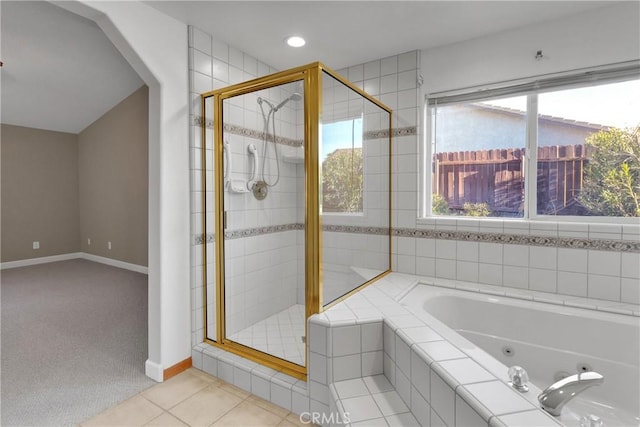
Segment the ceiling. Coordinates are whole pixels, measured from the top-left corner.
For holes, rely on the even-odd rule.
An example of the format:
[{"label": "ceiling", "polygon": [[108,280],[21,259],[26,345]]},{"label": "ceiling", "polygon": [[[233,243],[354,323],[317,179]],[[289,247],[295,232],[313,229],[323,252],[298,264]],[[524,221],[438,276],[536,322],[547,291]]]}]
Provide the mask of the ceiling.
[{"label": "ceiling", "polygon": [[137,89],[145,84],[95,23],[46,2],[0,1],[1,13],[1,50],[2,54],[1,101],[2,123],[73,133],[78,133],[84,129]]},{"label": "ceiling", "polygon": [[[284,69],[320,60],[334,70],[414,50],[446,45],[503,31],[575,14],[612,3],[605,1],[424,1],[149,1],[145,3],[181,21],[194,26],[278,69]],[[296,49],[286,46],[283,39],[290,35],[301,35],[308,41],[304,47]]]},{"label": "ceiling", "polygon": [[[607,1],[474,1],[145,1],[148,5],[185,23],[192,25],[278,69],[282,69],[320,60],[333,69],[337,69],[413,50],[446,45],[544,21],[555,19],[611,4]],[[1,11],[2,75],[1,84],[2,122],[16,125],[78,133],[142,85],[142,81],[95,23],[46,2],[4,1],[0,2]],[[287,47],[283,41],[287,35],[299,34],[306,38],[308,44],[298,49]]]}]

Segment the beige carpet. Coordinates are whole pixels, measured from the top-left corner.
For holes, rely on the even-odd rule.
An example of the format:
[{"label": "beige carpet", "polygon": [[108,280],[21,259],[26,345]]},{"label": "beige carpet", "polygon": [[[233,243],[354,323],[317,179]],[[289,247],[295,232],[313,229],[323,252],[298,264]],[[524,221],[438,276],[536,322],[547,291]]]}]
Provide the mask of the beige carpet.
[{"label": "beige carpet", "polygon": [[0,271],[1,325],[1,426],[52,426],[76,424],[129,397],[154,384],[144,373],[144,364],[147,357],[147,279],[146,275],[83,260],[66,261]]}]

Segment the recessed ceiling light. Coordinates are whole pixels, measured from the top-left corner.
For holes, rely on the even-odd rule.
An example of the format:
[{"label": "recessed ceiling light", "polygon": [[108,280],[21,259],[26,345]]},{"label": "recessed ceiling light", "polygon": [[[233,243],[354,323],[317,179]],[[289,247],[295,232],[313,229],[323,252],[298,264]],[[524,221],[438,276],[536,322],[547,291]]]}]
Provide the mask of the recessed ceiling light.
[{"label": "recessed ceiling light", "polygon": [[289,46],[294,47],[299,47],[304,46],[306,42],[302,37],[298,36],[291,36],[286,38],[286,42]]}]

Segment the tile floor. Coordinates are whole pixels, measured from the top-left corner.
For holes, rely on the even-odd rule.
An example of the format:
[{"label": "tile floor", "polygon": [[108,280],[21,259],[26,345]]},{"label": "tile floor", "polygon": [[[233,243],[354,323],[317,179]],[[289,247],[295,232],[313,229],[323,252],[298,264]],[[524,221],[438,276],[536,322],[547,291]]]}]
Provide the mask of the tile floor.
[{"label": "tile floor", "polygon": [[348,414],[351,427],[396,426],[419,426],[418,422],[393,386],[384,375],[377,375],[336,382],[332,384],[345,414]]},{"label": "tile floor", "polygon": [[297,415],[223,381],[194,368],[189,369],[162,383],[156,385],[109,409],[82,423],[81,427],[98,426],[248,426],[308,426],[313,424],[305,423]]},{"label": "tile floor", "polygon": [[228,336],[229,339],[264,352],[300,365],[304,365],[305,346],[302,337],[305,333],[305,309],[304,305],[297,304],[290,307],[250,326],[232,335]]}]

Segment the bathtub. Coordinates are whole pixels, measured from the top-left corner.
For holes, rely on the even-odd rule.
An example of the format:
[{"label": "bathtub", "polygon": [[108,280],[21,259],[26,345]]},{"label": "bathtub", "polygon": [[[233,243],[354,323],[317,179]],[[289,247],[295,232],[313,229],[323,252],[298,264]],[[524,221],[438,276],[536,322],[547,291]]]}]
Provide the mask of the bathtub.
[{"label": "bathtub", "polygon": [[640,426],[640,318],[596,311],[440,287],[418,283],[403,296],[399,301],[453,344],[504,381],[508,381],[507,372],[509,366],[520,365],[529,373],[531,390],[524,396],[538,407],[537,394],[563,376],[586,370],[593,370],[605,376],[604,384],[585,390],[565,406],[559,419],[565,425],[578,426],[583,416],[592,414],[601,417],[606,426]]}]

